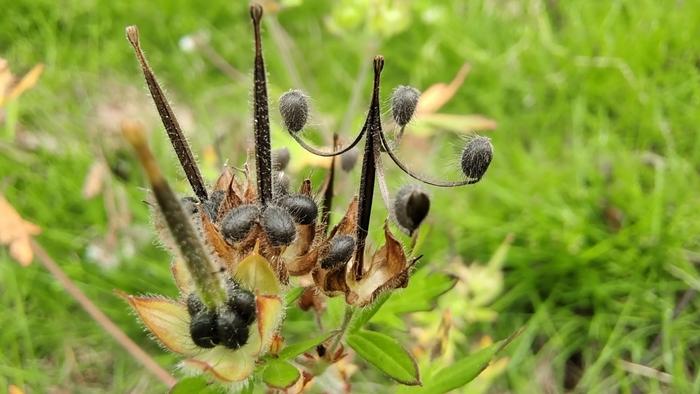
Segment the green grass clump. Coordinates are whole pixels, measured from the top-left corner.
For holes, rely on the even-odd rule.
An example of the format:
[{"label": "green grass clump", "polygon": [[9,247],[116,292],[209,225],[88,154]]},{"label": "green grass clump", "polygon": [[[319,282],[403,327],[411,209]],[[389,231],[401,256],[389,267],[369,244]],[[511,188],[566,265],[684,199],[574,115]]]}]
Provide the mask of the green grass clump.
[{"label": "green grass clump", "polygon": [[[368,30],[331,34],[326,17],[337,11],[329,4],[308,1],[281,12],[277,17],[295,43],[290,51],[317,110],[341,120],[360,64],[377,52],[387,59],[382,90],[386,100],[393,86],[407,83],[422,88],[450,79],[465,60],[473,66],[464,86],[442,111],[450,113],[481,113],[498,120],[499,128],[490,134],[495,148],[494,160],[485,178],[474,188],[431,191],[433,209],[427,220],[433,230],[423,249],[429,264],[438,268],[456,255],[466,262],[486,261],[507,234],[514,233],[514,242],[504,265],[504,291],[489,307],[498,313],[494,321],[470,324],[459,334],[473,340],[485,335],[500,339],[524,326],[522,337],[511,346],[507,371],[492,382],[493,391],[531,392],[577,388],[580,392],[699,392],[700,306],[694,295],[700,288],[698,268],[700,245],[700,137],[699,5],[691,1],[482,1],[417,2],[403,16],[409,19],[406,29],[382,39]],[[154,110],[145,95],[141,76],[123,33],[126,25],[139,24],[145,51],[173,101],[192,116],[187,132],[194,150],[201,153],[218,135],[225,135],[223,156],[240,165],[245,153],[234,144],[249,137],[249,81],[232,81],[199,55],[184,53],[177,47],[180,37],[202,29],[210,32],[211,43],[232,65],[250,77],[252,50],[247,9],[227,1],[210,1],[206,7],[185,2],[74,2],[61,6],[49,1],[15,1],[0,14],[0,53],[18,73],[41,61],[47,68],[37,87],[18,99],[18,127],[0,129],[0,190],[25,218],[44,228],[38,240],[88,295],[133,338],[165,366],[175,361],[148,339],[113,289],[136,293],[175,294],[165,253],[153,244],[153,232],[141,232],[133,255],[126,254],[117,268],[105,269],[85,258],[88,246],[107,231],[107,216],[102,199],[83,200],[80,188],[106,127],[97,114],[105,102],[118,102],[123,91],[135,88],[143,119],[152,119]],[[154,392],[163,388],[95,325],[39,264],[22,269],[0,248],[0,389],[14,383],[40,393],[53,389],[86,392]],[[295,78],[268,34],[266,45],[271,98],[292,87]],[[135,166],[129,179],[113,181],[126,194],[133,217],[132,230],[149,226],[141,180]],[[159,124],[151,121],[152,140],[162,164],[180,191],[187,189]],[[430,170],[438,175],[445,163],[438,160],[456,139],[446,133],[432,138]],[[15,136],[24,133],[39,135],[40,147],[29,151],[16,147]],[[647,377],[629,363],[646,366],[671,376]],[[106,152],[119,148],[118,136],[110,135]],[[690,302],[677,308],[684,295]],[[440,310],[428,315],[439,321]]]}]

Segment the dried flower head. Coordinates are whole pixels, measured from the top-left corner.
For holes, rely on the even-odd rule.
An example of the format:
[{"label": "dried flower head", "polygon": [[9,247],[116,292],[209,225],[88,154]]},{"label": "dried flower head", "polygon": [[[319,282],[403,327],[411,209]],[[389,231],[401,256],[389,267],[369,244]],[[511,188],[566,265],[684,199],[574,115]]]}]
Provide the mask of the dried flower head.
[{"label": "dried flower head", "polygon": [[[127,37],[133,48],[158,112],[195,197],[176,197],[152,155],[141,127],[134,123],[124,123],[122,131],[137,153],[151,186],[153,215],[160,236],[173,255],[172,271],[180,293],[179,299],[171,300],[160,297],[125,296],[148,328],[165,347],[184,356],[183,367],[211,375],[219,381],[238,384],[248,380],[263,355],[280,349],[279,327],[284,317],[282,299],[290,284],[290,277],[306,275],[315,285],[312,295],[343,296],[350,308],[370,305],[382,293],[408,285],[411,269],[417,258],[401,244],[390,230],[390,219],[403,231],[414,234],[429,212],[430,201],[426,193],[414,184],[401,188],[392,201],[385,179],[383,161],[384,154],[408,175],[431,186],[452,187],[475,183],[482,177],[491,160],[492,148],[488,139],[474,139],[465,147],[461,163],[466,178],[458,181],[439,181],[420,176],[399,159],[392,144],[381,128],[380,89],[384,58],[377,55],[373,60],[374,77],[367,118],[357,136],[347,146],[338,146],[338,137],[334,135],[332,152],[319,149],[304,141],[301,133],[308,120],[308,97],[299,90],[289,90],[278,100],[282,121],[292,137],[305,149],[315,155],[332,158],[329,173],[319,193],[322,202],[317,203],[310,180],[303,180],[297,192],[290,192],[290,179],[284,171],[289,161],[289,151],[285,149],[271,153],[268,99],[260,29],[262,7],[254,4],[250,8],[255,44],[253,95],[254,176],[245,165],[242,180],[226,167],[211,188],[207,188],[174,114],[141,49],[137,27],[126,27]],[[360,182],[357,194],[338,223],[331,227],[330,214],[334,192],[335,157],[344,154],[342,165],[347,172],[353,167],[347,162],[362,159]],[[367,246],[375,184],[379,183],[382,199],[391,213],[383,228],[385,242],[372,253]],[[410,120],[418,102],[419,94],[415,88],[399,86],[392,95],[392,114],[402,130]],[[343,356],[342,347],[332,346],[332,350],[319,357],[335,362]],[[364,148],[361,154],[357,148],[364,140]]]}]

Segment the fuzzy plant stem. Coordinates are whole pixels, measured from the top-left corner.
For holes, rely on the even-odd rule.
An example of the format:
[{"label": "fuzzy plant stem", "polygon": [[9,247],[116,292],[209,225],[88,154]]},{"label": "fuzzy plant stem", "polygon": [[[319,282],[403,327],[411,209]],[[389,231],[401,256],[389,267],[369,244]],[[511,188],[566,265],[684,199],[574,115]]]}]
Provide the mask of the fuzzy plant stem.
[{"label": "fuzzy plant stem", "polygon": [[182,205],[173,192],[158,166],[154,157],[147,144],[142,126],[135,123],[127,122],[122,125],[123,133],[127,140],[134,148],[151,184],[154,196],[165,220],[170,233],[179,249],[182,258],[192,278],[198,293],[203,303],[209,308],[213,310],[225,302],[226,296],[222,280],[218,272],[213,266]]},{"label": "fuzzy plant stem", "polygon": [[256,170],[259,202],[264,207],[272,201],[272,167],[270,133],[269,115],[265,67],[262,52],[262,47],[260,29],[260,25],[263,12],[262,6],[255,4],[250,7],[250,13],[254,29],[255,50],[254,71],[254,129]]},{"label": "fuzzy plant stem", "polygon": [[346,303],[345,310],[343,320],[337,334],[329,348],[328,354],[333,355],[340,344],[348,329],[354,315],[355,309],[350,305]]}]

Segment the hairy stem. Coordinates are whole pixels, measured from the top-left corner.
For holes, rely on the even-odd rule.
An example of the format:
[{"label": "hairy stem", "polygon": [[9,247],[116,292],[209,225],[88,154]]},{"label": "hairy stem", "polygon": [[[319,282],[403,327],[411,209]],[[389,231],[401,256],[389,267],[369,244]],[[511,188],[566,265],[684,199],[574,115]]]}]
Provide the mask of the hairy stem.
[{"label": "hairy stem", "polygon": [[353,317],[355,309],[350,305],[346,303],[345,310],[343,320],[337,334],[334,339],[328,350],[327,354],[333,355],[342,340],[349,327]]}]

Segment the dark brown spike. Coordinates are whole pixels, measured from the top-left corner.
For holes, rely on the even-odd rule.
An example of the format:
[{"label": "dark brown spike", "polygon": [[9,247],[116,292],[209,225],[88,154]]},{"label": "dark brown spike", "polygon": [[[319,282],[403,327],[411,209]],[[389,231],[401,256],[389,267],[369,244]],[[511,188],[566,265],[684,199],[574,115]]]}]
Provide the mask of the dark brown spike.
[{"label": "dark brown spike", "polygon": [[129,25],[126,29],[127,38],[134,50],[137,58],[142,69],[145,79],[153,100],[172,145],[188,180],[195,194],[202,202],[208,199],[208,194],[200,172],[193,155],[176,118],[157,80],[155,75],[149,65],[140,45],[138,27]]},{"label": "dark brown spike", "polygon": [[374,81],[370,108],[365,125],[368,130],[365,146],[360,184],[359,199],[359,206],[357,218],[357,222],[356,237],[357,245],[354,262],[355,276],[356,280],[360,280],[364,269],[363,265],[365,244],[370,222],[376,172],[375,151],[379,148],[378,143],[378,134],[381,133],[381,124],[379,104],[379,93],[380,77],[384,64],[384,59],[381,55],[374,58]]},{"label": "dark brown spike", "polygon": [[[327,235],[330,221],[330,213],[332,209],[332,202],[334,194],[334,187],[335,167],[336,157],[332,157],[328,174],[323,187],[323,197],[321,213],[321,223],[323,227],[324,231]],[[333,145],[334,149],[337,147],[339,138],[337,134],[334,134],[333,139]]]},{"label": "dark brown spike", "polygon": [[253,4],[250,8],[250,13],[254,29],[255,50],[254,71],[254,126],[255,148],[256,174],[258,193],[258,198],[262,206],[265,206],[272,201],[272,167],[268,102],[265,67],[262,51],[262,46],[260,30],[260,25],[263,12],[263,8],[258,4]]}]

